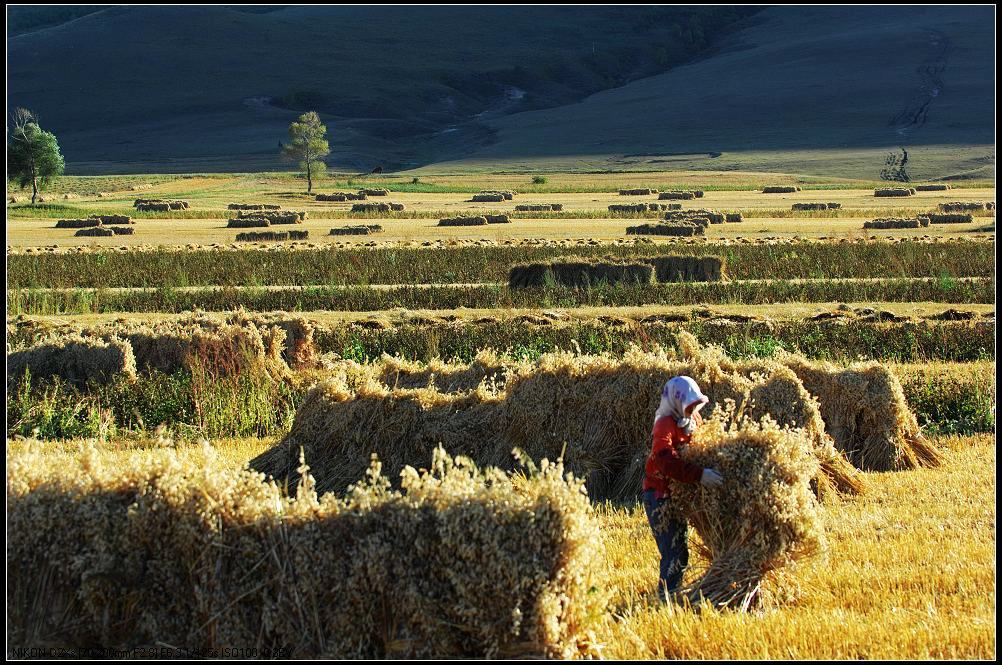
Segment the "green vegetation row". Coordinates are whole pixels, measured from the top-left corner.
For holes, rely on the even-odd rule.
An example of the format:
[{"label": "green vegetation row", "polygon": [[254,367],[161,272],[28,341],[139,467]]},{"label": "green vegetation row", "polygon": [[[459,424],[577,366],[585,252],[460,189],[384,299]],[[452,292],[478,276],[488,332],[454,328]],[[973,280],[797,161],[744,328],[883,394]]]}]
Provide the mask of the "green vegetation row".
[{"label": "green vegetation row", "polygon": [[120,252],[116,251],[69,254],[13,254],[8,256],[8,288],[81,288],[298,285],[431,284],[505,282],[512,265],[569,256],[631,258],[668,254],[684,256],[715,255],[725,259],[727,273],[731,279],[813,279],[915,277],[990,277],[995,273],[994,245],[990,242],[900,242],[842,243],[798,242],[775,244],[694,244],[560,247],[498,246],[443,248],[331,248],[269,251],[264,249]]},{"label": "green vegetation row", "polygon": [[897,279],[862,281],[841,280],[802,282],[787,281],[601,286],[584,289],[553,287],[511,290],[499,285],[372,288],[364,287],[310,287],[279,289],[237,288],[179,290],[170,288],[122,291],[76,289],[51,291],[8,289],[8,315],[57,315],[120,312],[150,313],[155,312],[178,313],[191,310],[228,311],[241,307],[253,311],[374,311],[394,309],[517,308],[607,306],[734,304],[767,304],[793,302],[937,302],[963,304],[995,303],[995,284],[991,278],[964,280],[942,278],[934,280],[918,279]]},{"label": "green vegetation row", "polygon": [[[109,438],[126,434],[150,436],[164,426],[172,436],[184,439],[284,435],[311,384],[310,378],[274,379],[264,373],[219,378],[197,370],[168,374],[153,371],[132,382],[123,380],[77,387],[62,381],[34,383],[26,376],[8,391],[6,401],[7,437],[22,436],[44,439]],[[995,398],[993,364],[973,363],[962,371],[951,373],[949,381],[922,374],[900,376],[908,402],[927,432],[964,434],[993,431]]]}]

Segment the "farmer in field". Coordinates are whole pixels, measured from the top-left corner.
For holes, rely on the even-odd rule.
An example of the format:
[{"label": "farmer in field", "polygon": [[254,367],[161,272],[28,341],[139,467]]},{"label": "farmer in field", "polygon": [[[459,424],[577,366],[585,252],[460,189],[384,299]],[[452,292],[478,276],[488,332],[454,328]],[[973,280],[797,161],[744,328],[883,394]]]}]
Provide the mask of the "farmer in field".
[{"label": "farmer in field", "polygon": [[663,388],[659,407],[656,411],[652,435],[652,450],[647,460],[643,492],[644,507],[660,553],[659,597],[664,602],[670,593],[677,591],[688,563],[687,524],[682,518],[664,521],[657,512],[668,500],[669,480],[688,483],[699,482],[708,487],[720,486],[724,479],[715,469],[702,467],[683,461],[680,457],[679,452],[689,441],[692,434],[702,421],[699,411],[708,400],[694,380],[687,376],[677,376],[668,381]]}]

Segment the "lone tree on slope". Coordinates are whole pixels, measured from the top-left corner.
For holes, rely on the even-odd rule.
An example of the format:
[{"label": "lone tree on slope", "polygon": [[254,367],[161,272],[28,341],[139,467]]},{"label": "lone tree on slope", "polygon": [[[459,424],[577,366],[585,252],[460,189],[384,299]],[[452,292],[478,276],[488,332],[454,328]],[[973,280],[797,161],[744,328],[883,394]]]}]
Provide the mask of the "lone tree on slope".
[{"label": "lone tree on slope", "polygon": [[326,126],[322,124],[317,113],[312,111],[302,114],[297,121],[290,124],[289,131],[290,143],[282,146],[282,155],[289,160],[299,162],[301,168],[305,171],[308,183],[308,193],[312,193],[312,186],[313,178],[324,173],[326,166],[324,159],[330,152],[328,142],[326,138]]},{"label": "lone tree on slope", "polygon": [[8,177],[16,182],[23,189],[30,183],[32,187],[32,204],[36,203],[40,185],[45,186],[54,178],[64,172],[65,165],[55,135],[40,128],[35,115],[27,109],[19,108],[13,112],[12,125],[8,135]]}]

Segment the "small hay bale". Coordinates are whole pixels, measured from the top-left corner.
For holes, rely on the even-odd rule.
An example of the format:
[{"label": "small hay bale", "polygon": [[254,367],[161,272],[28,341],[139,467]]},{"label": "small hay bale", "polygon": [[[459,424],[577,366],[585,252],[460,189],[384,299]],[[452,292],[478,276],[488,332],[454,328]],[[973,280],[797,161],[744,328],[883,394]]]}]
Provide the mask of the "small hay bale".
[{"label": "small hay bale", "polygon": [[511,220],[509,216],[505,214],[501,214],[497,215],[484,215],[485,219],[486,219],[488,224],[504,224],[511,223]]},{"label": "small hay bale", "polygon": [[918,191],[946,191],[951,189],[951,185],[947,184],[929,184],[925,185],[916,185],[915,188]]},{"label": "small hay bale", "polygon": [[648,205],[643,203],[637,204],[614,204],[607,206],[610,213],[618,213],[633,214],[647,212],[649,209]]},{"label": "small hay bale", "polygon": [[882,218],[878,219],[865,221],[863,227],[865,229],[901,229],[918,228],[929,224],[923,224],[921,220],[917,218],[910,219],[894,218]]},{"label": "small hay bale", "polygon": [[75,385],[82,386],[90,382],[106,383],[123,376],[128,380],[135,380],[137,367],[133,349],[130,342],[115,338],[105,339],[75,335],[41,341],[25,349],[7,353],[7,384],[9,393],[27,371],[33,383],[58,377]]},{"label": "small hay bale", "polygon": [[794,211],[812,211],[835,210],[841,208],[841,204],[833,202],[824,202],[822,203],[793,203],[791,209]]},{"label": "small hay bale", "polygon": [[405,208],[404,204],[398,203],[389,203],[391,211],[403,211]]},{"label": "small hay bale", "polygon": [[520,204],[515,206],[515,211],[524,212],[539,212],[562,211],[564,204],[554,203],[548,204]]},{"label": "small hay bale", "polygon": [[725,221],[728,223],[739,223],[743,221],[742,213],[738,212],[739,213],[725,213]]},{"label": "small hay bale", "polygon": [[178,210],[185,210],[189,208],[189,202],[182,200],[154,199],[136,199],[133,204],[136,209],[140,211],[151,211],[162,212]]},{"label": "small hay bale", "polygon": [[659,193],[659,200],[691,200],[697,198],[695,193],[690,191],[669,191]]},{"label": "small hay bale", "polygon": [[390,212],[392,209],[390,203],[357,203],[352,205],[351,212],[356,213],[383,213]]},{"label": "small hay bale", "polygon": [[506,200],[504,195],[500,193],[481,193],[475,195],[471,198],[471,202],[502,202]]},{"label": "small hay bale", "polygon": [[57,221],[54,228],[79,228],[96,227],[101,226],[102,223],[100,219],[94,218],[89,218],[85,219],[61,219]]},{"label": "small hay bale", "polygon": [[718,422],[710,421],[697,430],[681,457],[689,463],[718,469],[726,480],[722,486],[712,489],[672,481],[670,488],[670,500],[662,517],[683,516],[700,536],[699,546],[709,565],[696,580],[685,585],[680,593],[694,605],[705,601],[715,607],[746,610],[759,603],[762,583],[769,574],[792,562],[813,556],[824,550],[825,542],[818,503],[810,490],[810,481],[818,474],[818,461],[813,457],[811,443],[797,430],[785,430],[775,426],[746,424],[737,430],[726,431]]},{"label": "small hay bale", "polygon": [[236,242],[252,242],[275,241],[284,241],[289,239],[288,232],[266,231],[268,232],[246,232],[238,233],[236,237]]},{"label": "small hay bale", "polygon": [[489,222],[485,216],[473,216],[471,217],[457,217],[440,219],[437,225],[440,226],[474,226],[487,225]]},{"label": "small hay bale", "polygon": [[105,228],[97,225],[96,227],[82,228],[78,230],[73,234],[76,236],[110,237],[115,235],[115,230],[111,228]]},{"label": "small hay bale", "polygon": [[280,225],[285,224],[299,224],[306,219],[306,212],[300,211],[273,211],[263,210],[261,211],[240,211],[236,214],[238,219],[246,218],[253,219],[258,219],[263,218],[268,220],[270,224]]},{"label": "small hay bale", "polygon": [[931,224],[971,223],[975,220],[971,213],[927,213],[924,217],[928,218]]},{"label": "small hay bale", "polygon": [[881,189],[874,189],[874,197],[900,197],[911,196],[915,193],[913,189],[909,188],[885,188]]},{"label": "small hay bale", "polygon": [[375,233],[379,233],[383,231],[383,227],[380,225],[359,225],[357,226],[351,226],[339,227],[330,229],[329,235],[335,236],[350,235],[369,235]]},{"label": "small hay bale", "polygon": [[309,240],[309,230],[289,230],[288,232],[290,240],[296,241]]},{"label": "small hay bale", "polygon": [[91,219],[99,220],[104,225],[123,225],[136,224],[129,216],[123,215],[92,215]]},{"label": "small hay bale", "polygon": [[630,196],[643,195],[649,195],[658,193],[657,189],[645,188],[634,188],[630,189],[619,189],[619,195],[626,195]]},{"label": "small hay bale", "polygon": [[282,206],[273,204],[231,203],[227,205],[227,210],[263,211],[268,210],[280,210]]},{"label": "small hay bale", "polygon": [[725,264],[723,257],[711,256],[677,256],[668,255],[648,257],[641,260],[654,266],[656,279],[659,282],[687,282],[694,281],[709,282],[722,281],[725,272],[724,268]]},{"label": "small hay bale", "polygon": [[317,194],[314,200],[324,202],[340,202],[362,200],[366,200],[368,196],[364,193],[337,192],[330,194]]},{"label": "small hay bale", "polygon": [[517,193],[512,190],[482,190],[477,194],[482,195],[501,195],[504,200],[512,200]]},{"label": "small hay bale", "polygon": [[801,188],[798,186],[765,186],[762,191],[766,194],[775,193],[795,193],[801,191]]},{"label": "small hay bale", "polygon": [[239,218],[229,219],[227,223],[227,228],[250,228],[267,227],[271,225],[271,223],[269,219],[265,217],[241,217]]},{"label": "small hay bale", "polygon": [[676,236],[684,237],[705,235],[705,227],[692,222],[684,221],[686,222],[677,222],[650,224],[646,224],[635,226],[626,227],[626,235],[653,235]]},{"label": "small hay bale", "polygon": [[373,189],[363,189],[359,192],[368,196],[372,196],[376,197],[383,196],[387,196],[390,194],[390,190],[385,188],[377,188]]},{"label": "small hay bale", "polygon": [[972,202],[952,202],[939,204],[939,209],[943,212],[952,212],[981,211],[994,209],[994,202],[988,203],[977,201]]},{"label": "small hay bale", "polygon": [[135,231],[135,227],[131,226],[112,226],[111,229],[114,235],[134,235]]}]

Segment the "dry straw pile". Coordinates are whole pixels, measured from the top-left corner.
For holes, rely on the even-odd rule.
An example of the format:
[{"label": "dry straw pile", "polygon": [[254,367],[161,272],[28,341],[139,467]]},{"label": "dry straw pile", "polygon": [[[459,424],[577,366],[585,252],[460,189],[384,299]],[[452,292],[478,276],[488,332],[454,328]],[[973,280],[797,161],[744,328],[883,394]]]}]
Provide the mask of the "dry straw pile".
[{"label": "dry straw pile", "polygon": [[481,190],[477,195],[501,195],[504,200],[512,200],[517,193],[513,190]]},{"label": "dry straw pile", "polygon": [[54,228],[68,228],[77,229],[82,228],[97,227],[102,224],[101,219],[93,218],[79,219],[62,219],[57,221]]},{"label": "dry straw pile", "polygon": [[952,202],[939,204],[939,209],[943,212],[957,212],[994,210],[994,202],[986,202],[974,201],[972,202]]},{"label": "dry straw pile", "polygon": [[682,236],[684,237],[705,235],[705,226],[694,221],[686,220],[685,221],[649,224],[626,227],[626,235],[649,235]]},{"label": "dry straw pile", "polygon": [[265,217],[258,217],[246,217],[232,218],[227,221],[226,228],[253,228],[268,227],[272,224],[269,219]]},{"label": "dry straw pile", "polygon": [[624,204],[613,204],[608,206],[608,210],[613,213],[642,213],[650,211],[672,211],[681,210],[681,204],[661,204],[652,202],[650,203]]},{"label": "dry straw pile", "polygon": [[227,210],[261,211],[268,210],[280,210],[281,206],[276,204],[231,203],[227,205]]},{"label": "dry straw pile", "polygon": [[841,209],[841,203],[833,202],[823,202],[821,203],[793,203],[791,209],[794,211],[811,211],[834,210]]},{"label": "dry straw pile", "polygon": [[506,200],[505,195],[497,191],[492,193],[481,193],[473,195],[471,199],[472,202],[502,202]]},{"label": "dry straw pile", "polygon": [[97,219],[104,225],[126,225],[135,223],[129,216],[123,215],[92,215],[90,219]]},{"label": "dry straw pile", "polygon": [[136,199],[133,205],[139,211],[149,211],[164,212],[178,210],[185,210],[189,208],[189,202],[181,200],[153,199]]},{"label": "dry straw pile", "polygon": [[916,191],[946,191],[952,189],[951,185],[947,184],[929,184],[927,185],[916,185]]},{"label": "dry straw pile", "polygon": [[924,216],[928,218],[931,224],[972,223],[974,220],[972,213],[928,213]]},{"label": "dry straw pile", "polygon": [[652,284],[655,280],[655,271],[652,265],[644,262],[630,263],[622,263],[611,261],[595,261],[591,259],[572,257],[568,257],[546,262],[531,263],[516,265],[510,269],[508,283],[509,288],[543,287],[549,285],[583,288],[603,283],[614,284]]},{"label": "dry straw pile", "polygon": [[87,228],[81,228],[74,233],[74,236],[87,236],[108,237],[116,235],[114,230],[111,228],[106,228],[99,226]]},{"label": "dry straw pile", "polygon": [[303,211],[266,211],[253,211],[247,212],[241,211],[237,213],[237,218],[242,219],[267,219],[272,224],[298,224],[303,222],[307,218],[307,213]]},{"label": "dry straw pile", "polygon": [[272,231],[266,232],[248,232],[238,233],[236,237],[237,242],[279,241],[294,240],[306,240],[309,236],[309,231],[294,231],[288,231],[276,232]]},{"label": "dry straw pile", "polygon": [[515,206],[515,211],[522,212],[538,212],[561,211],[563,210],[563,204],[555,203],[551,203],[547,204],[520,204]]},{"label": "dry straw pile", "polygon": [[767,422],[761,425],[746,422],[739,427],[725,428],[719,421],[711,421],[697,431],[682,457],[693,464],[718,469],[727,480],[723,486],[712,489],[672,482],[671,500],[664,515],[683,515],[700,536],[699,546],[710,565],[680,591],[693,604],[707,602],[718,608],[746,609],[759,603],[762,584],[769,574],[783,567],[821,552],[825,544],[818,504],[808,484],[818,474],[818,463],[807,440],[795,430],[782,429]]},{"label": "dry straw pile", "polygon": [[594,631],[603,619],[606,597],[601,532],[581,484],[553,463],[514,477],[492,469],[480,471],[468,459],[451,459],[440,450],[420,461],[431,471],[403,470],[400,491],[391,490],[376,461],[344,497],[318,496],[305,464],[298,466],[305,477],[294,498],[250,471],[221,469],[209,449],[209,464],[182,462],[168,452],[138,455],[125,464],[106,464],[94,450],[83,452],[70,467],[46,464],[29,453],[9,460],[8,527],[24,535],[8,540],[8,638],[17,646],[37,646],[42,638],[66,647],[100,646],[124,648],[166,643],[204,650],[254,647],[295,658],[572,657],[598,655]]},{"label": "dry straw pile", "polygon": [[874,189],[874,197],[902,197],[915,195],[916,191],[914,188],[886,188],[882,189]]},{"label": "dry straw pile", "polygon": [[359,192],[369,196],[387,196],[390,194],[390,190],[385,188],[378,188],[374,189],[364,189]]},{"label": "dry straw pile", "polygon": [[801,191],[801,188],[798,186],[767,186],[762,189],[763,193],[793,193]]},{"label": "dry straw pile", "polygon": [[702,192],[697,193],[692,191],[669,191],[659,193],[659,200],[691,200],[702,196]]},{"label": "dry straw pile", "polygon": [[929,225],[929,219],[926,217],[909,219],[895,218],[883,218],[865,221],[863,225],[863,229],[904,229],[925,227]]},{"label": "dry straw pile", "polygon": [[315,200],[321,202],[340,202],[362,200],[367,200],[367,195],[363,192],[356,193],[342,192],[337,192],[330,194],[320,194],[316,195]]},{"label": "dry straw pile", "polygon": [[114,235],[134,235],[135,232],[135,228],[131,226],[112,226],[111,229]]},{"label": "dry straw pile", "polygon": [[644,188],[634,188],[630,189],[619,189],[619,195],[649,195],[658,193],[658,189]]},{"label": "dry straw pile", "polygon": [[486,216],[472,216],[470,217],[457,217],[440,219],[437,225],[440,226],[477,226],[486,225],[489,223]]},{"label": "dry straw pile", "polygon": [[383,226],[376,224],[372,224],[370,225],[362,225],[350,226],[331,228],[329,234],[333,236],[352,235],[368,235],[383,232]]},{"label": "dry straw pile", "polygon": [[724,268],[725,263],[723,258],[714,256],[672,256],[657,256],[644,258],[643,262],[651,264],[655,270],[655,274],[657,282],[704,281],[721,281],[724,277],[725,272]]},{"label": "dry straw pile", "polygon": [[122,375],[132,380],[136,377],[137,365],[131,344],[127,341],[115,338],[103,339],[73,334],[60,339],[43,341],[26,349],[7,353],[7,378],[8,390],[28,372],[32,381],[49,379],[56,376],[80,386],[90,381],[106,383]]}]

